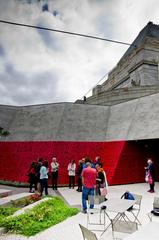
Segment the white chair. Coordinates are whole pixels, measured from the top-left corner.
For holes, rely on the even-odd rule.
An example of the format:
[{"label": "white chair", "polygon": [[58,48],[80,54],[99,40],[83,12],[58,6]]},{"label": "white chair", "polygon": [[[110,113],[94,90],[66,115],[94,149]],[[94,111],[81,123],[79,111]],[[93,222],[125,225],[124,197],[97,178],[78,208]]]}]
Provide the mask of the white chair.
[{"label": "white chair", "polygon": [[[159,197],[154,197],[153,205],[153,209],[157,208],[158,210],[159,208]],[[155,216],[151,211],[149,214],[148,212],[148,216],[150,220],[151,221],[152,221],[152,217]]]},{"label": "white chair", "polygon": [[138,218],[139,212],[140,214],[141,207],[142,195],[140,195],[132,193],[132,194],[134,197],[134,198],[136,201],[133,207],[129,212],[133,215],[134,219],[133,221],[139,223],[137,224],[141,225],[141,223]]},{"label": "white chair", "polygon": [[125,233],[130,234],[138,230],[138,224],[135,222],[120,220],[115,221],[117,220],[113,221],[112,222],[112,233],[113,239],[123,239],[123,235],[122,238],[116,237],[115,236],[115,232]]},{"label": "white chair", "polygon": [[[101,208],[101,203],[105,202],[105,197],[100,195],[96,195],[92,196],[88,196],[88,202],[89,204],[92,203],[94,204],[94,208],[92,209],[87,209],[87,229],[89,225],[104,225],[105,227],[105,215]],[[91,221],[94,216],[94,214],[98,214],[99,216],[99,221],[93,222]],[[103,222],[102,219],[102,211],[103,213]]]},{"label": "white chair", "polygon": [[85,240],[98,240],[95,234],[91,231],[86,228],[80,224],[79,225],[82,232],[83,238]]}]

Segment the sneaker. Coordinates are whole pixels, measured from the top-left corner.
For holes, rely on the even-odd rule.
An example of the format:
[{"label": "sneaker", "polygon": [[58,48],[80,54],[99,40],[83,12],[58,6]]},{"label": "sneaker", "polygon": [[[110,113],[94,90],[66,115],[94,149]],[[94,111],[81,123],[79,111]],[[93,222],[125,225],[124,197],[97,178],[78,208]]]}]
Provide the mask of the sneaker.
[{"label": "sneaker", "polygon": [[82,213],[86,214],[88,212],[86,211],[88,210],[84,209],[83,208]]},{"label": "sneaker", "polygon": [[147,192],[154,193],[156,191],[152,190],[148,190]]}]

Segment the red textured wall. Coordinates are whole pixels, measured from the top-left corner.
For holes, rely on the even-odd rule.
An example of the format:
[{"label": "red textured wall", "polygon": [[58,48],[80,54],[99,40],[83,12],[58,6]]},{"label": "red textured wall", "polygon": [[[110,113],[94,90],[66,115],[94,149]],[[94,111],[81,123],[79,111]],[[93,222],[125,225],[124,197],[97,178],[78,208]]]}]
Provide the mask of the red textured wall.
[{"label": "red textured wall", "polygon": [[34,142],[0,142],[0,180],[12,181],[21,182],[27,182],[27,172],[31,162],[36,160],[40,157],[48,160],[50,165],[52,155],[56,156],[60,164],[59,173],[59,184],[68,184],[67,167],[70,160],[74,159],[78,164],[78,160],[82,158],[83,156],[87,156],[94,160],[95,156],[101,156],[102,161],[107,174],[108,181],[110,185],[114,184],[118,184],[140,182],[144,182],[144,167],[146,163],[146,157],[147,152],[143,151],[140,144],[137,142],[116,141],[112,142],[67,142],[45,141],[38,141]]}]

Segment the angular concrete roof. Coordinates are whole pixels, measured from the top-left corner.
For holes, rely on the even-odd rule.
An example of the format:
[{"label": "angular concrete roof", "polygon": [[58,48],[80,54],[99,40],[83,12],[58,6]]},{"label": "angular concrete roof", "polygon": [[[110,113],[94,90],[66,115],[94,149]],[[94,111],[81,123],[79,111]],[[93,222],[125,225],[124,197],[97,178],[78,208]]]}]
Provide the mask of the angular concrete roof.
[{"label": "angular concrete roof", "polygon": [[[10,131],[11,134],[6,138],[6,141],[31,141],[35,140],[44,141],[102,141],[125,140],[148,139],[159,138],[159,94],[155,94],[150,96],[145,97],[112,106],[103,106],[68,103],[52,104],[18,107],[0,106],[0,126]],[[1,141],[5,140],[1,137]]]},{"label": "angular concrete roof", "polygon": [[136,48],[138,48],[143,42],[146,37],[157,38],[159,38],[159,25],[153,24],[153,22],[148,22],[148,23],[140,32],[134,41],[133,41],[131,45],[125,53],[121,59],[125,58],[128,55]]}]

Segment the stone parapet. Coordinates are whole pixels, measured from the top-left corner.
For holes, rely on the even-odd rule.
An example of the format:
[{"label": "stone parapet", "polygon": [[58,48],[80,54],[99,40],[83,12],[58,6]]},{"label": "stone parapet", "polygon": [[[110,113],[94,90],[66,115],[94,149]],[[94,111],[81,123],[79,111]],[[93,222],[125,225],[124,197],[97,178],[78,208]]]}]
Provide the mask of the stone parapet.
[{"label": "stone parapet", "polygon": [[113,105],[128,101],[146,96],[157,93],[159,92],[159,85],[153,85],[155,86],[149,85],[151,86],[142,86],[126,87],[109,91],[97,92],[97,94],[95,94],[88,98],[87,99],[86,103],[88,104],[103,105]]}]

